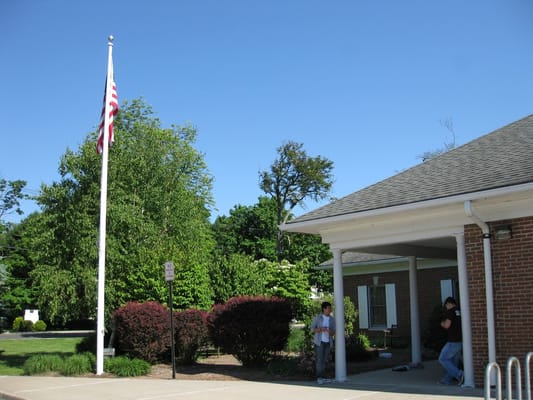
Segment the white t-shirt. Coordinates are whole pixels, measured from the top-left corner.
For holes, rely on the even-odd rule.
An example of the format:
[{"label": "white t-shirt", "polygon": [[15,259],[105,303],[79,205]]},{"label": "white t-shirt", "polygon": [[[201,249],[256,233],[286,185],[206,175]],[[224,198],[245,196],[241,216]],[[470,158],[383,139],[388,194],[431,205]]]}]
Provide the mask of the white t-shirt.
[{"label": "white t-shirt", "polygon": [[[328,316],[322,315],[322,327],[328,328],[329,330],[330,318],[329,316]],[[321,341],[324,342],[329,342],[330,340],[329,331],[324,331],[326,332],[322,332]]]}]

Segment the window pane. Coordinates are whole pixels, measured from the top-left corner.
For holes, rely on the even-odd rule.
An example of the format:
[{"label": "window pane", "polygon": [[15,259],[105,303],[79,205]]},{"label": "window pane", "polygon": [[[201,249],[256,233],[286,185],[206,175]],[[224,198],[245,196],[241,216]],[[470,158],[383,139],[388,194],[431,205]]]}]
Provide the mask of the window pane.
[{"label": "window pane", "polygon": [[387,322],[386,307],[386,293],[385,286],[384,285],[380,286],[373,286],[369,287],[369,298],[370,320],[370,327],[386,327]]}]

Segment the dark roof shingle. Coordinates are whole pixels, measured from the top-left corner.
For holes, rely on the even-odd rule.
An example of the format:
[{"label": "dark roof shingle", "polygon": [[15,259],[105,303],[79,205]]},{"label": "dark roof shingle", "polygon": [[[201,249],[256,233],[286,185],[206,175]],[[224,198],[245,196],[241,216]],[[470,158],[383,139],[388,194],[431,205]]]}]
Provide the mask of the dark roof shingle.
[{"label": "dark roof shingle", "polygon": [[495,131],[404,171],[389,178],[339,199],[292,220],[288,224],[402,205],[463,194],[533,182],[533,114]]}]

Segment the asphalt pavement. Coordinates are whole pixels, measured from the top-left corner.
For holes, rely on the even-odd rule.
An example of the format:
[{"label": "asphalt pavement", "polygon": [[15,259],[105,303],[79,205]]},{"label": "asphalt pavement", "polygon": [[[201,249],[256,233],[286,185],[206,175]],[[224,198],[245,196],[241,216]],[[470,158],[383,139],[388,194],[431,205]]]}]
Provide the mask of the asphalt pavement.
[{"label": "asphalt pavement", "polygon": [[145,378],[55,377],[27,376],[0,376],[0,399],[11,400],[105,399],[152,400],[163,400],[180,399],[203,400],[211,399],[224,400],[242,400],[246,399],[269,400],[313,400],[317,399],[338,400],[388,400],[427,399],[431,400],[448,399],[464,400],[484,398],[483,389],[460,387],[455,385],[445,386],[436,384],[443,371],[436,360],[423,363],[424,368],[398,372],[387,369],[349,376],[345,382],[335,382],[319,385],[313,381],[281,381],[265,382],[243,381],[207,381]]}]

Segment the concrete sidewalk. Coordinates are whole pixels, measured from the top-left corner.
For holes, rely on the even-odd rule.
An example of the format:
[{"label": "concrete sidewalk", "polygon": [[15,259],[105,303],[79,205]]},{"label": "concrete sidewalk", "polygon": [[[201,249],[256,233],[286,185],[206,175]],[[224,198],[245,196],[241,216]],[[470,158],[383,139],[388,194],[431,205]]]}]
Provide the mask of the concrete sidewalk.
[{"label": "concrete sidewalk", "polygon": [[399,400],[416,399],[454,399],[458,400],[475,399],[483,399],[483,390],[479,388],[463,388],[456,386],[446,386],[436,385],[441,373],[436,361],[424,363],[425,369],[415,369],[403,372],[396,372],[389,369],[349,376],[346,382],[336,382],[320,385],[313,381],[286,381],[263,382],[241,381],[200,381],[146,378],[48,377],[0,376],[0,399],[19,400],[102,399],[154,400],[183,399],[200,400],[216,398],[218,400],[242,400],[246,399],[269,400],[319,400],[353,400],[362,398],[366,400],[391,399]]}]

